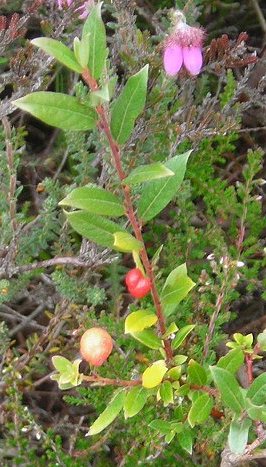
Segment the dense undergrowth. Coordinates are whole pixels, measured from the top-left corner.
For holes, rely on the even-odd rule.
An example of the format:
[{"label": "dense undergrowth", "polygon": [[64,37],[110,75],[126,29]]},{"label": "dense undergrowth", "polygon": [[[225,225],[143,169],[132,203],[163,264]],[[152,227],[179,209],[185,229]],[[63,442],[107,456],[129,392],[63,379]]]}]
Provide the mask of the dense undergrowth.
[{"label": "dense undergrowth", "polygon": [[[15,108],[11,102],[33,91],[48,90],[77,96],[86,102],[87,88],[80,78],[31,45],[29,40],[46,34],[69,45],[80,33],[82,24],[72,6],[59,11],[55,1],[5,1],[0,7],[0,80],[2,125],[0,131],[0,293],[1,413],[0,459],[2,465],[123,466],[149,465],[218,466],[225,451],[231,415],[218,404],[204,424],[192,426],[193,450],[191,455],[176,439],[168,445],[161,433],[148,425],[155,419],[181,418],[187,407],[180,405],[181,395],[170,405],[157,404],[155,399],[133,418],[119,418],[97,437],[85,437],[91,424],[104,409],[112,394],[112,388],[86,384],[62,392],[50,378],[54,370],[51,357],[60,354],[71,360],[79,357],[79,338],[86,328],[100,326],[108,330],[115,343],[115,350],[99,371],[101,376],[129,380],[136,378],[155,360],[157,351],[147,348],[124,332],[125,317],[139,308],[124,287],[125,273],[135,265],[130,253],[122,254],[86,240],[72,229],[58,203],[77,187],[92,183],[118,194],[119,182],[105,138],[97,128],[86,132],[63,131],[49,126]],[[143,227],[143,235],[149,256],[153,261],[157,284],[161,288],[170,272],[178,265],[186,263],[190,278],[197,284],[168,318],[168,324],[177,323],[179,328],[189,324],[197,324],[183,344],[182,353],[206,366],[215,364],[226,351],[225,344],[234,332],[257,335],[265,329],[265,218],[263,214],[265,191],[265,142],[262,129],[265,125],[265,70],[265,57],[256,57],[263,43],[262,23],[255,14],[251,2],[210,2],[206,0],[191,2],[113,0],[103,3],[103,19],[107,29],[109,56],[106,70],[117,78],[116,97],[128,78],[148,63],[150,68],[146,106],[123,150],[123,166],[127,172],[142,164],[161,162],[192,149],[185,178],[172,202],[154,219]],[[189,25],[200,22],[206,29],[203,71],[195,78],[182,71],[175,79],[168,79],[162,68],[161,46],[170,25],[169,9],[175,6],[185,11]],[[258,376],[265,371],[262,360],[254,360],[254,375]],[[244,367],[237,373],[241,385],[247,388],[247,374]],[[148,295],[142,302],[142,308],[148,309],[153,303]],[[136,198],[141,194],[138,184],[132,191]],[[80,370],[88,373],[88,366],[83,362]],[[250,444],[257,438],[251,433]]]}]

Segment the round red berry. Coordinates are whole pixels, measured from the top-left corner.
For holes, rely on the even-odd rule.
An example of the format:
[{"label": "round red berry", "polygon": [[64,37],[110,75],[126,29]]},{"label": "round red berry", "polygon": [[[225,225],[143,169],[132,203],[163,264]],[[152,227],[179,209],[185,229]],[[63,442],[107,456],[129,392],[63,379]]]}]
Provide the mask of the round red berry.
[{"label": "round red berry", "polygon": [[125,281],[128,288],[128,289],[133,288],[136,286],[140,279],[141,279],[144,277],[141,270],[137,268],[135,268],[131,270],[126,274]]},{"label": "round red berry", "polygon": [[113,349],[113,344],[112,339],[109,333],[105,330],[101,328],[95,327],[87,330],[82,336],[80,342],[80,353],[83,359],[87,361],[90,364],[96,366],[100,366],[106,361]]},{"label": "round red berry", "polygon": [[129,291],[133,297],[138,298],[142,298],[148,294],[150,292],[151,288],[151,283],[150,279],[146,277],[142,277],[135,286],[136,287],[129,287]]}]

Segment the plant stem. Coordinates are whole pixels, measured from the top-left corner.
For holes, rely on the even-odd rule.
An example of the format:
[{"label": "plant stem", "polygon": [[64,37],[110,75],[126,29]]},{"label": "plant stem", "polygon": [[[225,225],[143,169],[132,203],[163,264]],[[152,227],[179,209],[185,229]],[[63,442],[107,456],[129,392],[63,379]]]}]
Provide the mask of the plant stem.
[{"label": "plant stem", "polygon": [[110,385],[114,386],[123,387],[128,387],[137,386],[142,384],[142,382],[140,379],[134,380],[122,380],[109,378],[105,378],[98,375],[86,376],[88,375],[82,375],[82,380],[89,383],[97,383],[102,386]]},{"label": "plant stem", "polygon": [[[102,105],[98,105],[96,110],[100,118],[99,123],[99,127],[105,134],[109,143],[113,158],[114,164],[118,174],[121,184],[124,196],[125,202],[126,213],[133,230],[136,237],[143,245],[143,247],[140,253],[143,264],[147,275],[150,279],[151,283],[151,292],[156,312],[158,319],[159,329],[161,336],[166,332],[166,325],[162,307],[158,291],[155,283],[155,279],[151,263],[148,257],[147,251],[143,240],[142,231],[142,226],[135,213],[131,196],[130,187],[122,182],[127,177],[123,169],[121,159],[121,151],[119,146],[112,136],[105,109]],[[85,69],[82,74],[83,79],[92,91],[96,91],[98,88],[98,83],[91,75],[88,69]],[[170,341],[168,339],[164,339],[164,345],[168,363],[172,360],[173,354]]]},{"label": "plant stem", "polygon": [[246,354],[245,357],[247,371],[248,381],[249,385],[251,385],[253,381],[253,362],[252,355],[248,354]]}]

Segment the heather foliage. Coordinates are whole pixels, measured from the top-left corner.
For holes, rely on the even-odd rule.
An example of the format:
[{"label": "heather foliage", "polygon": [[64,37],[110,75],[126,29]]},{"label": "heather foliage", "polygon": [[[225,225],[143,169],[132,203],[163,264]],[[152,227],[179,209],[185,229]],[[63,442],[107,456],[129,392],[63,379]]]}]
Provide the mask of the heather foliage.
[{"label": "heather foliage", "polygon": [[[0,458],[3,465],[162,465],[233,465],[263,457],[266,440],[266,374],[264,364],[266,348],[264,304],[265,295],[265,219],[262,214],[265,182],[264,154],[265,100],[264,59],[253,52],[261,45],[247,37],[251,20],[224,31],[235,3],[211,5],[207,1],[177,2],[175,10],[171,1],[141,2],[115,0],[102,2],[26,0],[4,3],[0,18],[1,115],[0,142],[0,198],[1,220],[0,245],[0,310],[1,384],[2,400]],[[265,26],[261,9],[254,25],[260,31]]]}]

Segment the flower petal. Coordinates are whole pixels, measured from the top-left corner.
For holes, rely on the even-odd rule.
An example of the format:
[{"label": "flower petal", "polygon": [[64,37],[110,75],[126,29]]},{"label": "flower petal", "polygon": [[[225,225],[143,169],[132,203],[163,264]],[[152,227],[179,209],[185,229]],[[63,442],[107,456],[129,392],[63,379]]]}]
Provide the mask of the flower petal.
[{"label": "flower petal", "polygon": [[195,47],[191,46],[189,47],[183,47],[183,56],[184,64],[188,72],[192,75],[197,75],[200,73],[202,66],[203,63],[202,50],[200,47]]},{"label": "flower petal", "polygon": [[165,72],[170,76],[173,76],[177,74],[182,66],[183,60],[182,48],[178,45],[172,44],[174,45],[170,45],[165,48],[164,55],[163,59]]}]

